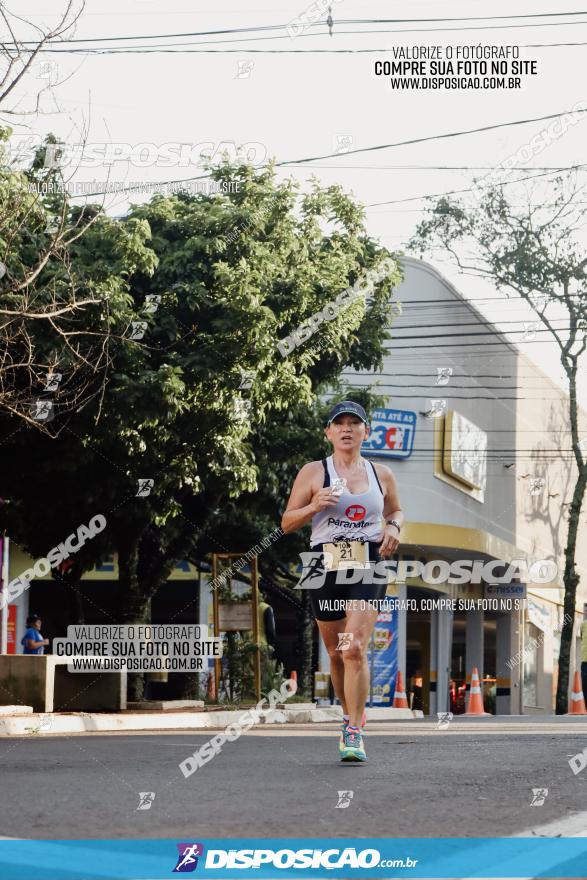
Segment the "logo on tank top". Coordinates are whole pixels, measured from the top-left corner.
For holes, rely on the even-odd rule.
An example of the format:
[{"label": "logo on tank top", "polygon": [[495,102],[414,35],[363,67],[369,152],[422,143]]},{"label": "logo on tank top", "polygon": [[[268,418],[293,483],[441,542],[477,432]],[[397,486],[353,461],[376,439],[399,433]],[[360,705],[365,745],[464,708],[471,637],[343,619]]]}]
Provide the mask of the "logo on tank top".
[{"label": "logo on tank top", "polygon": [[354,504],[346,508],[345,512],[345,516],[350,520],[354,522],[359,521],[364,519],[366,515],[366,509],[363,505]]}]

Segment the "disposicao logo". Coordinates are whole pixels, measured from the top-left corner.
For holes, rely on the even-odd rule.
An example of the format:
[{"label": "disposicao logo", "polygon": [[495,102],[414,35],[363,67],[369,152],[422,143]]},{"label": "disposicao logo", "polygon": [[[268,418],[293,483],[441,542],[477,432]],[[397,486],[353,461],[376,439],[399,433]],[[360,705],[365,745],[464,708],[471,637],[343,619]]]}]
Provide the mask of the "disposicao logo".
[{"label": "disposicao logo", "polygon": [[198,863],[198,857],[202,857],[204,850],[203,844],[199,843],[178,843],[177,846],[179,853],[176,866],[174,867],[173,872],[194,872]]},{"label": "disposicao logo", "polygon": [[[257,870],[265,866],[277,869],[315,869],[320,868],[328,870],[349,868],[356,869],[366,869],[376,867],[388,867],[381,860],[380,851],[373,849],[358,850],[352,846],[347,848],[333,848],[278,849],[209,849],[206,856],[205,867],[208,872],[213,869],[236,870],[253,869]],[[417,860],[413,860],[414,866]]]}]

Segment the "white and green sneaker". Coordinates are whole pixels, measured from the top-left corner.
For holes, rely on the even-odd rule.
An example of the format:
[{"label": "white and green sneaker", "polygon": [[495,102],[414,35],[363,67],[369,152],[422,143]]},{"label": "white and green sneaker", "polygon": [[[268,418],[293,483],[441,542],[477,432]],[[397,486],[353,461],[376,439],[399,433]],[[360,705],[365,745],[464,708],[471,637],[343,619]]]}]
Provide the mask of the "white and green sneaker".
[{"label": "white and green sneaker", "polygon": [[363,739],[360,730],[356,728],[347,727],[344,736],[344,745],[340,752],[341,761],[346,762],[365,762],[367,758],[363,744]]},{"label": "white and green sneaker", "polygon": [[[339,750],[342,752],[344,748],[344,736],[346,732],[348,725],[348,721],[344,720],[341,727],[341,733],[339,741]],[[364,710],[362,714],[361,723],[361,731],[365,728],[366,724],[366,711]]]}]

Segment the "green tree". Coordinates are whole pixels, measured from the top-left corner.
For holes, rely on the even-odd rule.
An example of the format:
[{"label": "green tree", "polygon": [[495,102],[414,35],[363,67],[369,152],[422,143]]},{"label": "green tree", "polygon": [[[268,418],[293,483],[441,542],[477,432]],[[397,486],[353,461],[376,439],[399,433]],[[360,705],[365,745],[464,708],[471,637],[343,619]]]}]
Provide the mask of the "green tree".
[{"label": "green tree", "polygon": [[[140,266],[146,272],[153,268],[154,254],[144,248],[147,224],[124,227],[101,214],[95,206],[75,207],[70,205],[57,169],[44,167],[43,156],[56,139],[49,136],[28,170],[20,170],[9,163],[7,151],[11,128],[1,128],[0,147],[5,153],[0,167],[0,410],[54,436],[65,420],[49,418],[38,410],[38,404],[50,399],[55,415],[63,415],[83,406],[103,392],[110,361],[111,312],[116,313],[119,325],[130,300],[125,298],[125,279]],[[92,260],[71,258],[80,252],[77,242],[84,236],[84,253],[88,256],[101,248],[109,260],[94,264]]]},{"label": "green tree", "polygon": [[[229,547],[223,513],[235,499],[249,500],[257,539],[267,533],[270,516],[254,506],[255,493],[267,482],[275,492],[288,466],[276,461],[269,446],[263,453],[261,435],[276,420],[285,424],[313,407],[324,384],[335,380],[346,363],[375,368],[380,363],[387,322],[387,303],[400,274],[394,264],[366,299],[358,297],[323,327],[320,351],[302,346],[296,356],[282,357],[275,343],[389,255],[365,233],[362,210],[336,186],[323,190],[315,182],[308,194],[299,196],[292,181],[277,183],[271,168],[258,173],[246,165],[224,165],[213,174],[219,185],[229,180],[238,182],[238,191],[229,194],[157,196],[148,204],[134,207],[121,221],[105,221],[119,228],[120,241],[127,242],[149,229],[152,264],[137,267],[123,285],[132,303],[130,324],[145,334],[131,339],[127,300],[119,312],[112,311],[112,370],[100,403],[70,416],[57,442],[31,433],[18,448],[7,437],[5,450],[21,469],[30,464],[26,480],[10,482],[7,493],[14,503],[4,511],[2,524],[34,555],[43,554],[51,544],[41,516],[31,514],[36,469],[29,452],[41,463],[44,490],[51,499],[52,520],[59,523],[64,533],[98,512],[107,517],[108,526],[100,541],[88,544],[77,571],[99,557],[108,541],[118,555],[120,619],[124,622],[149,620],[151,598],[165,583],[177,560]],[[75,263],[111,268],[107,247],[86,251],[85,236],[76,240],[72,258]],[[137,496],[139,479],[154,481],[149,495]],[[306,455],[301,447],[288,449],[287,456]],[[141,682],[137,678],[130,695],[141,695]]]}]

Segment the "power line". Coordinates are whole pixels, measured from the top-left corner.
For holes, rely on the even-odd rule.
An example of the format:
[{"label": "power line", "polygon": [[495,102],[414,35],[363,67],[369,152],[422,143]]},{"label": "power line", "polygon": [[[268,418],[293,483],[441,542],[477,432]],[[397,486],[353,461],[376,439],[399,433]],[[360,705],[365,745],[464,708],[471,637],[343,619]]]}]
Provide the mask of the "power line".
[{"label": "power line", "polygon": [[[586,113],[587,109],[581,109],[572,111],[565,111],[540,117],[530,118],[469,129],[454,131],[441,134],[409,139],[404,141],[363,148],[348,150],[343,154],[333,153],[297,160],[283,161],[275,164],[282,165],[302,164],[342,155],[348,155],[376,151],[444,139],[469,135],[507,127],[511,127],[549,120],[572,113]],[[578,164],[554,170],[574,170],[584,167],[587,163],[578,163]],[[393,202],[383,202],[375,204],[389,204]],[[410,199],[399,201],[410,201]],[[520,178],[524,180],[529,178]]]},{"label": "power line", "polygon": [[[556,462],[575,464],[576,460],[572,450],[560,450],[556,449],[544,450],[535,449],[527,450],[508,450],[497,447],[486,453],[486,460],[488,464],[499,466],[500,464],[504,465],[504,477],[506,476],[505,465],[517,464],[525,469],[531,470],[532,463],[537,466]],[[414,450],[408,458],[413,461],[422,463],[441,460],[443,454],[437,452],[433,449]],[[539,475],[534,472],[520,474],[518,468],[511,473],[516,480]],[[378,456],[378,449],[363,450],[363,454]]]},{"label": "power line", "polygon": [[[423,363],[427,363],[432,367],[440,364],[434,350],[436,346],[420,346],[420,348],[429,351],[428,356],[426,353],[410,355],[405,353],[417,348],[417,346],[405,346],[401,348],[386,349],[391,355],[402,350],[401,365],[407,367],[412,366],[417,367]],[[483,355],[479,352],[470,352],[462,350],[456,343],[452,346],[438,346],[441,347],[450,347],[459,348],[458,355],[460,359],[468,358],[478,360],[482,357],[486,357],[490,363],[499,357],[503,359],[509,358],[513,359],[517,359],[524,354],[511,343],[509,345],[503,342],[503,351],[499,353],[493,352]],[[446,357],[453,357],[453,353],[447,352]],[[565,381],[566,377],[561,374],[560,381]],[[475,375],[472,371],[475,367],[471,364],[471,375]],[[482,347],[481,344],[475,344],[478,349]]]},{"label": "power line", "polygon": [[[453,386],[451,383],[445,386],[437,386],[431,382],[428,386],[424,385],[414,384],[407,382],[403,385],[396,383],[390,383],[386,381],[381,381],[381,377],[395,378],[395,374],[372,372],[373,378],[377,380],[378,387],[393,388],[428,388],[432,391],[437,392],[439,396],[443,393],[450,395],[450,388],[456,387],[460,390],[503,390],[524,390],[524,384],[509,386],[497,386],[485,384],[482,380],[478,382],[479,376],[471,376],[471,381],[476,384],[458,386]],[[347,381],[361,378],[363,374],[353,374],[347,373],[344,374]],[[550,390],[558,386],[551,380],[544,387],[548,384]],[[527,386],[532,390],[539,390],[540,386]],[[419,397],[430,397],[430,394],[420,394]]]},{"label": "power line", "polygon": [[[360,35],[389,33],[398,34],[451,32],[499,30],[512,29],[549,27],[578,25],[587,23],[584,21],[573,21],[571,22],[555,22],[523,24],[501,25],[474,26],[439,28],[422,28],[386,29],[350,31],[341,31],[337,30],[337,34],[347,34]],[[305,36],[322,36],[322,34],[308,34]]]},{"label": "power line", "polygon": [[[399,300],[403,305],[436,304],[440,303],[450,305],[450,304],[463,305],[470,303],[483,303],[491,301],[496,301],[517,303],[526,302],[522,297],[511,298],[503,297],[490,297],[488,296],[460,302],[453,298],[449,299],[423,299],[411,300],[403,299]],[[583,297],[582,293],[571,293],[570,296],[576,296]]]},{"label": "power line", "polygon": [[[494,395],[468,395],[464,396],[452,395],[448,395],[444,398],[451,401],[488,400],[499,402],[507,400],[526,401],[543,401],[550,400],[559,401],[560,397],[545,397],[541,395],[536,397],[522,396],[508,396],[500,395],[498,398]],[[402,394],[392,393],[389,397],[390,401],[397,399],[418,399],[418,395],[408,394]],[[431,395],[422,395],[419,399],[429,398]]]},{"label": "power line", "polygon": [[[301,49],[261,49],[246,47],[235,49],[222,48],[218,49],[201,48],[203,49],[145,48],[138,47],[118,50],[114,46],[111,50],[105,49],[57,49],[43,48],[38,51],[42,53],[101,55],[138,54],[216,54],[222,55],[233,54],[265,54],[270,55],[293,54],[299,55],[304,54],[375,54],[380,55],[392,53],[393,49],[385,47],[379,48],[349,49],[317,48]],[[579,46],[587,45],[583,42],[571,43],[520,44],[519,48]],[[257,38],[261,40],[289,39],[285,37],[275,37]],[[389,33],[409,33],[412,31],[385,31]],[[220,41],[216,42],[249,42],[245,40]],[[372,32],[354,31],[345,33],[359,34]],[[309,34],[305,36],[322,36],[322,34]],[[34,50],[24,49],[29,52]]]},{"label": "power line", "polygon": [[[548,449],[522,448],[512,447],[496,447],[486,451],[488,456],[493,456],[495,460],[499,460],[494,457],[500,455],[521,453],[558,456],[562,454],[568,454],[572,455],[572,449],[566,449],[562,450],[556,447]],[[424,454],[428,454],[435,451],[434,449],[414,449],[412,455]]]},{"label": "power line", "polygon": [[[496,318],[485,321],[479,320],[477,326],[493,328],[496,334],[506,334],[520,330],[530,332],[534,324],[538,329],[539,319],[525,318],[507,321]],[[402,318],[421,318],[425,320],[427,330],[434,324],[446,328],[445,320],[447,316],[446,312],[422,310],[415,314],[405,311]],[[462,319],[469,316],[464,314],[451,312],[448,316],[455,324],[456,329],[467,326],[468,322],[460,323]],[[393,332],[417,328],[401,324],[399,320],[395,320],[389,329]],[[555,326],[554,329],[558,332],[568,331],[570,326]],[[511,330],[505,325],[520,325]]]},{"label": "power line", "polygon": [[[335,50],[331,49],[288,49],[258,50],[249,48],[229,49],[205,49],[181,48],[185,46],[206,46],[222,44],[247,43],[265,41],[292,40],[290,35],[261,37],[246,37],[235,39],[208,40],[199,42],[192,41],[184,44],[173,43],[160,45],[123,47],[119,48],[115,46],[55,49],[50,48],[50,44],[46,44],[41,49],[21,47],[21,51],[60,54],[107,55],[112,56],[130,54],[194,54],[215,53],[224,54],[239,52],[254,53],[262,51],[266,54],[295,54],[312,53],[341,54],[388,53],[392,50],[386,48],[378,50],[370,49]],[[456,28],[352,30],[348,31],[337,30],[337,36],[347,35],[360,36],[374,34],[400,34],[494,30],[542,27],[566,26],[580,24],[587,24],[587,21],[545,23]],[[325,33],[304,33],[304,38],[323,37]],[[326,21],[311,24],[326,26]]]},{"label": "power line", "polygon": [[[564,111],[539,117],[529,118],[502,123],[497,123],[480,127],[409,139],[402,141],[350,150],[342,154],[334,152],[322,155],[293,160],[283,160],[275,163],[275,167],[281,167],[304,164],[330,158],[335,158],[341,155],[347,156],[352,154],[365,153],[453,138],[495,130],[554,119],[572,113],[580,114],[587,113],[587,108],[571,111]],[[428,198],[434,198],[451,192],[414,197],[407,199],[395,200],[371,204],[364,207],[373,207],[386,204],[391,204]],[[184,183],[209,178],[211,174],[205,174],[186,178],[181,178],[177,180],[157,181],[157,185]],[[143,187],[142,183],[117,190],[117,194],[124,192],[131,192],[136,188]],[[88,197],[107,194],[106,190],[86,194],[82,197]],[[527,179],[532,179],[545,175],[540,174],[509,182],[514,183]],[[584,167],[587,163],[582,163],[570,168],[575,169]],[[471,188],[460,192],[473,190]],[[77,198],[82,196],[71,196]],[[258,167],[268,167],[264,165]]]},{"label": "power line", "polygon": [[[371,212],[371,217],[378,217],[387,214],[401,215],[410,214],[421,215],[430,209],[429,205],[424,204],[419,207],[410,208],[386,209]],[[405,234],[397,232],[393,234],[385,233],[379,237],[385,237],[386,240],[397,240],[401,242],[405,242]],[[510,204],[509,207],[515,210],[527,208],[527,205],[516,205]],[[552,204],[545,203],[540,206],[544,209],[554,207]],[[574,205],[587,204],[587,202],[574,201]],[[501,186],[506,184],[499,184]]]},{"label": "power line", "polygon": [[[396,372],[390,373],[377,373],[378,376],[387,376],[413,378],[437,378],[433,373],[400,373]],[[470,378],[510,379],[518,378],[510,375],[505,376],[494,374],[476,374]],[[362,373],[350,370],[344,370],[343,375],[350,373],[354,375],[362,375]],[[462,377],[466,377],[464,373]],[[454,375],[461,375],[459,374],[453,374]]]},{"label": "power line", "polygon": [[[105,42],[121,42],[132,40],[174,39],[179,38],[207,36],[216,36],[228,34],[250,33],[280,30],[287,28],[287,24],[282,25],[265,25],[237,28],[228,28],[205,31],[131,35],[78,38],[72,37],[49,42],[59,42],[59,44],[71,44]],[[38,45],[38,40],[27,40],[25,41],[3,41],[7,46],[20,45],[25,46],[30,45],[34,46]],[[316,21],[312,26],[321,23]]]},{"label": "power line", "polygon": [[570,42],[568,43],[558,43],[536,44],[526,44],[523,48],[534,48],[557,47],[568,47],[583,46],[587,45],[587,42]]},{"label": "power line", "polygon": [[[431,339],[441,339],[452,338],[486,336],[494,336],[498,335],[500,331],[496,330],[479,330],[481,331],[455,332],[440,333],[432,335],[412,335],[394,334],[393,339],[401,342],[405,340],[420,339],[418,340]],[[551,331],[547,328],[537,328],[530,331],[524,329],[503,331],[502,335],[527,334],[528,332],[537,333],[550,333]],[[568,328],[552,328],[558,332],[565,332]],[[418,329],[417,325],[404,329]],[[398,326],[397,330],[403,330],[404,328]],[[494,344],[504,344],[498,341]],[[430,329],[428,327],[420,329]],[[534,340],[537,341],[545,341],[543,340]],[[441,325],[445,327],[449,325]]]},{"label": "power line", "polygon": [[[417,373],[413,372],[405,373],[399,373],[394,371],[393,373],[378,372],[376,376],[392,377],[396,378],[401,377],[413,379],[414,378],[428,378],[435,379],[438,377],[433,373]],[[453,373],[452,377],[478,379],[512,379],[521,377],[510,375],[484,374],[473,374],[475,375]],[[343,370],[343,375],[353,375],[362,376],[361,371]]]},{"label": "power line", "polygon": [[[546,328],[529,331],[525,330],[510,330],[502,332],[496,329],[474,332],[456,333],[450,332],[442,334],[415,335],[407,336],[399,334],[391,336],[394,343],[415,340],[436,339],[446,339],[479,336],[501,336],[517,334],[551,332]],[[498,339],[494,342],[480,343],[470,343],[480,348],[492,345],[500,345],[508,347],[523,343],[539,343],[543,344],[549,340],[532,339],[513,341],[505,339]],[[392,349],[385,349],[390,351],[407,350],[414,348],[427,348],[468,346],[469,343],[455,342],[444,345],[429,344],[422,346],[406,346],[400,347],[396,346]],[[555,328],[559,333],[561,328]],[[519,354],[516,348],[515,354]]]},{"label": "power line", "polygon": [[[423,165],[342,165],[338,164],[330,165],[316,165],[308,162],[306,167],[312,167],[322,169],[334,169],[379,171],[382,170],[411,170],[474,171],[494,171],[502,166],[497,165],[487,166],[477,166]],[[571,166],[532,166],[527,170],[538,171],[553,171],[557,172],[565,170],[572,170],[576,168],[576,164]],[[345,150],[339,154],[346,155]]]},{"label": "power line", "polygon": [[[390,397],[411,398],[415,400],[421,400],[435,398],[454,400],[490,399],[499,402],[503,400],[561,400],[560,395],[549,397],[544,396],[545,386],[494,386],[486,385],[480,382],[469,385],[455,385],[451,383],[444,386],[438,386],[433,384],[425,385],[408,383],[402,384],[379,381],[381,377],[390,376],[394,378],[393,374],[372,373],[377,380],[377,387],[383,389],[400,389],[409,393],[405,394],[394,391],[390,392]],[[492,391],[515,390],[519,391],[534,390],[541,392],[537,397],[523,394],[510,397],[492,394],[479,398],[474,395],[455,395],[452,390],[467,391]],[[343,374],[347,381],[361,378],[363,374]],[[427,389],[428,393],[419,392],[411,393],[413,388]],[[556,386],[552,381],[550,390],[555,390]],[[360,386],[368,387],[373,391],[373,386]],[[473,382],[478,377],[471,377]]]},{"label": "power line", "polygon": [[[434,23],[472,21],[495,21],[519,19],[574,17],[587,14],[586,10],[578,11],[547,13],[516,14],[501,16],[443,17],[438,18],[376,19],[340,19],[336,22],[343,25],[350,24],[391,24],[414,23]],[[227,34],[261,32],[287,29],[290,22],[279,25],[268,25],[239,28],[228,28],[205,31],[139,35],[127,35],[111,37],[77,38],[58,39],[60,44],[66,44],[96,42],[116,42],[132,40],[170,39],[197,36],[215,36]],[[24,41],[4,41],[5,45],[37,45],[39,41],[31,40]],[[306,24],[305,27],[316,27],[326,24],[326,19]],[[564,24],[576,24],[576,22],[569,22]]]},{"label": "power line", "polygon": [[[423,353],[412,356],[406,355],[389,362],[392,368],[396,362],[398,367],[402,367],[408,369],[427,365],[431,369],[435,369],[439,366],[451,366],[439,360],[435,353],[431,349],[429,354]],[[466,370],[470,364],[470,372],[467,374],[474,378],[479,378],[483,376],[482,372],[478,374],[473,371],[477,364],[473,362],[463,363],[458,367]],[[503,351],[504,358],[509,356],[519,358],[520,352],[516,350]],[[463,351],[459,356],[461,358],[474,358],[476,353]],[[487,358],[490,364],[494,362],[498,356],[494,352],[487,355]],[[535,373],[523,374],[520,378],[526,379],[536,377]],[[566,376],[561,375],[557,381],[566,383]],[[391,349],[386,353],[394,355],[396,350]],[[507,368],[511,368],[513,365],[510,363],[503,365]],[[555,380],[551,379],[552,384],[556,384]],[[452,357],[448,352],[446,357]]]},{"label": "power line", "polygon": [[[367,204],[366,208],[378,207],[383,205],[394,204],[399,204],[432,198],[438,198],[443,196],[461,194],[475,191],[475,186],[430,194],[425,194],[418,196]],[[546,172],[533,175],[529,175],[512,180],[495,183],[496,186],[507,186],[526,181],[548,176],[553,173],[557,173],[564,170],[578,170],[587,166],[587,162],[579,164],[559,169],[555,172]],[[578,111],[582,113],[587,111]],[[484,183],[480,186],[486,186]]]},{"label": "power line", "polygon": [[[389,348],[385,349],[390,352],[399,351],[403,351],[416,349],[443,348],[451,348],[476,347],[478,350],[484,347],[499,345],[506,347],[508,345],[508,340],[496,340],[495,342],[479,343],[480,342],[469,343],[459,342],[435,345],[425,345],[397,346],[393,349]],[[538,343],[544,344],[545,340],[520,340],[519,343],[528,344]],[[413,337],[404,337],[404,339],[421,339],[427,337],[415,336]],[[402,337],[398,337],[397,341],[403,341]],[[464,336],[469,334],[457,334]],[[486,335],[497,335],[492,333]],[[430,338],[440,338],[431,336]],[[439,337],[443,339],[448,337]],[[509,343],[511,346],[515,343]]]},{"label": "power line", "polygon": [[[425,330],[429,329],[429,325],[422,326],[421,324],[400,324],[399,317],[393,324],[390,329],[407,330]],[[457,316],[456,320],[460,322],[456,325],[458,328],[465,327],[478,327],[482,325],[493,327],[496,322],[492,321],[463,321]],[[516,321],[499,321],[500,324],[516,324],[529,323],[521,318]],[[524,330],[518,330],[492,331],[490,332],[515,333],[523,333],[527,332],[525,327]],[[553,327],[553,330],[561,331],[570,330],[570,326],[566,327]],[[444,327],[450,327],[450,324],[436,324],[435,328]],[[464,333],[463,336],[477,336],[482,334]],[[447,335],[451,336],[454,334],[450,333]],[[544,331],[540,329],[540,334]]]},{"label": "power line", "polygon": [[[537,442],[545,442],[543,438],[549,436],[548,432],[544,432],[543,434],[539,434],[538,430],[519,430],[515,428],[509,429],[497,429],[491,428],[487,430],[491,435],[499,433],[510,433],[514,434],[529,433],[542,438]],[[420,434],[433,434],[435,429],[424,426],[430,421],[435,421],[432,419],[418,425],[418,430]],[[571,430],[556,431],[556,436],[561,436],[566,434],[571,435]],[[353,386],[360,390],[366,390],[367,387]],[[495,447],[495,451],[502,451],[502,447]],[[567,447],[565,451],[572,452],[572,447]],[[500,438],[505,442],[511,438]],[[554,434],[554,432],[549,433]]]},{"label": "power line", "polygon": [[[453,387],[452,380],[456,378],[461,379],[470,379],[473,381],[481,379],[509,380],[537,378],[534,373],[526,375],[524,374],[514,376],[512,375],[482,374],[454,373],[451,376],[451,381],[445,386],[435,386],[438,387],[445,387],[449,389]],[[437,374],[431,373],[418,373],[414,372],[404,373],[399,372],[378,372],[372,374],[378,377],[384,377],[418,379],[437,379]],[[360,372],[349,370],[344,370],[342,375],[349,376],[359,376],[364,375]],[[431,387],[429,386],[411,386],[414,387]],[[542,386],[532,386],[530,387],[537,388]],[[495,386],[495,388],[499,388],[503,386]],[[476,387],[474,386],[462,386],[465,387]],[[405,385],[401,386],[396,387],[406,387]],[[552,380],[548,381],[552,384]],[[510,386],[514,388],[517,386]]]},{"label": "power line", "polygon": [[[420,307],[416,306],[407,306],[402,313],[402,319],[424,317],[428,320],[435,317],[440,318],[449,314],[452,319],[459,320],[469,316],[471,310],[465,304],[456,303],[454,305],[448,304],[439,307],[424,305]],[[494,324],[519,324],[532,320],[532,316],[524,314],[521,318],[506,321],[498,317],[494,319],[487,318],[487,323]],[[517,313],[522,309],[515,301],[507,300],[503,303],[504,307],[499,314],[508,314]],[[401,300],[396,300],[391,305],[404,305]],[[563,320],[562,315],[561,318],[554,318],[551,320]],[[496,308],[486,305],[482,308]],[[529,304],[527,309],[531,311]],[[457,310],[463,310],[463,314]]]},{"label": "power line", "polygon": [[[156,53],[163,54],[217,54],[221,55],[234,54],[265,54],[270,55],[293,54],[375,54],[379,55],[392,53],[394,49],[385,47],[379,48],[349,49],[317,48],[301,49],[261,49],[246,47],[235,49],[222,48],[218,49],[174,49],[170,48],[156,49],[131,49],[118,51],[114,48],[110,52],[106,49],[102,50],[83,49],[61,50],[46,48],[40,49],[40,53],[80,54],[78,53],[93,54],[144,54]],[[520,44],[518,48],[573,47],[587,45],[586,41],[570,43]],[[263,39],[286,39],[286,37],[268,37]],[[365,33],[357,30],[357,32],[344,32],[358,34]],[[246,42],[246,40],[234,40],[230,42]],[[322,36],[317,33],[306,36]],[[399,31],[393,33],[402,33],[406,31]]]},{"label": "power line", "polygon": [[[448,314],[452,319],[459,320],[469,316],[471,310],[468,306],[468,302],[462,303],[448,303],[444,306],[424,305],[420,306],[414,305],[407,306],[400,299],[393,301],[392,305],[403,307],[401,319],[425,317],[428,321],[432,318],[443,318]],[[538,319],[531,314],[532,310],[530,305],[526,304],[528,309],[523,311],[523,317],[510,320],[503,320],[500,316],[493,319],[487,318],[486,323],[495,324],[519,324]],[[503,301],[504,308],[499,311],[500,315],[509,315],[522,311],[524,300],[519,303],[511,299]],[[498,307],[471,301],[471,305],[475,305],[479,309],[497,309]],[[558,318],[552,318],[552,320],[567,320],[562,316]],[[573,296],[573,304],[578,305],[582,301],[576,302]],[[552,304],[562,305],[553,299]],[[395,319],[398,323],[400,318]]]}]

